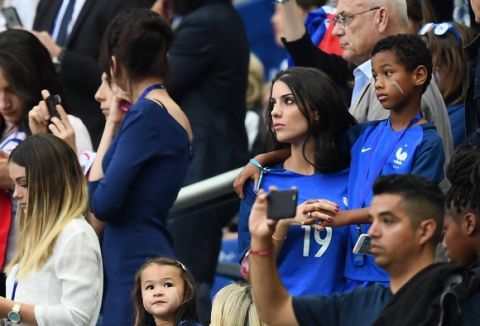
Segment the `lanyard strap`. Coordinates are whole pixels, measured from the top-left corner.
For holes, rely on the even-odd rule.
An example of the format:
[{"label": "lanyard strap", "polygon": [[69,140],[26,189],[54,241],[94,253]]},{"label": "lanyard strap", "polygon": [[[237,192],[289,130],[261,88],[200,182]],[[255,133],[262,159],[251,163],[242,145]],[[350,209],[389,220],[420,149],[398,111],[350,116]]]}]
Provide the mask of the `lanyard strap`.
[{"label": "lanyard strap", "polygon": [[165,89],[165,84],[161,83],[159,83],[151,85],[144,90],[140,96],[139,99],[141,99],[148,95],[152,90],[159,89]]}]

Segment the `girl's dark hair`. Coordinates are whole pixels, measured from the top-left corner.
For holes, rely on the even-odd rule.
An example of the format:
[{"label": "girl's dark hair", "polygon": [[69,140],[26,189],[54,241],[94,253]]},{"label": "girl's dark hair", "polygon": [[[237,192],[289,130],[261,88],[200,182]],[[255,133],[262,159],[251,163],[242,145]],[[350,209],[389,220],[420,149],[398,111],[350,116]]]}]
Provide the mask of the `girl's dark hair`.
[{"label": "girl's dark hair", "polygon": [[156,76],[166,80],[168,75],[168,69],[167,52],[173,39],[173,33],[166,20],[156,13],[148,9],[142,8],[139,8],[126,11],[116,16],[107,28],[102,39],[101,46],[100,64],[110,79],[111,77],[112,56],[115,56],[117,63],[123,67],[126,71],[127,77],[134,80],[140,78]]},{"label": "girl's dark hair", "polygon": [[[315,144],[314,162],[309,162],[320,172],[328,173],[341,171],[350,165],[350,155],[339,149],[337,141],[349,128],[356,124],[354,117],[349,113],[342,93],[336,84],[324,73],[317,69],[302,67],[294,67],[287,70],[279,72],[272,81],[270,93],[271,100],[273,86],[276,81],[282,81],[289,87],[300,111],[307,120],[309,128],[306,139],[313,136]],[[270,101],[265,119],[277,149],[285,146],[278,142],[272,127],[272,118],[273,102]],[[303,143],[303,156],[308,161],[305,152],[306,143]],[[314,119],[315,115],[319,118]]]},{"label": "girl's dark hair", "polygon": [[447,168],[446,174],[448,179],[451,183],[451,187],[446,195],[445,202],[446,208],[456,212],[460,213],[466,210],[473,210],[480,214],[480,151],[477,149],[467,149],[457,150],[453,156]]},{"label": "girl's dark hair", "polygon": [[[23,125],[29,132],[28,125],[28,111],[42,99],[41,92],[44,89],[49,90],[51,94],[59,94],[63,98],[63,90],[54,66],[48,51],[34,35],[27,31],[15,29],[11,29],[0,33],[0,68],[12,90],[22,101],[25,107],[23,109]],[[5,123],[2,118],[0,125],[0,134],[5,130]]]},{"label": "girl's dark hair", "polygon": [[135,326],[146,326],[155,325],[153,316],[145,310],[142,297],[141,276],[142,272],[149,266],[153,264],[160,265],[168,265],[177,267],[181,272],[181,276],[184,281],[184,294],[183,303],[175,314],[175,325],[183,320],[188,321],[196,321],[198,320],[196,308],[196,286],[192,275],[181,262],[175,260],[167,257],[155,257],[149,259],[141,266],[136,275],[134,289],[132,293],[133,302],[134,302],[136,316],[135,319]]}]

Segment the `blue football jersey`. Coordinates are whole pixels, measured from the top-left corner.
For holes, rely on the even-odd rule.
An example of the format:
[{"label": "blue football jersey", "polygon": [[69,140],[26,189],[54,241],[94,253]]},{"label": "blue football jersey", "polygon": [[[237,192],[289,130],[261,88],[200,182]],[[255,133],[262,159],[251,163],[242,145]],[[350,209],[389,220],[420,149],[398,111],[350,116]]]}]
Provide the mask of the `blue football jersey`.
[{"label": "blue football jersey", "polygon": [[[322,294],[327,295],[337,292],[343,292],[345,285],[343,274],[345,267],[345,255],[349,232],[348,227],[334,228],[327,227],[324,231],[319,232],[312,227],[299,225],[290,227],[277,262],[278,269],[282,282],[291,295],[315,294]],[[273,169],[262,177],[261,189],[268,190],[270,186],[275,186],[279,190],[289,189],[294,185],[298,190],[299,204],[309,199],[327,199],[336,203],[340,206],[340,210],[345,210],[347,206],[346,196],[347,192],[348,170],[330,174],[317,173],[309,176],[282,169]],[[239,249],[242,254],[246,251],[250,242],[250,235],[248,229],[248,217],[256,195],[253,188],[253,182],[248,182],[245,187],[245,198],[241,204],[239,219]]]},{"label": "blue football jersey", "polygon": [[[423,176],[439,183],[443,178],[444,153],[441,139],[437,134],[434,126],[430,123],[413,126],[405,130],[397,131],[393,130],[388,119],[384,120],[365,123],[352,128],[351,133],[359,135],[351,149],[351,161],[348,192],[349,209],[355,209],[369,207],[373,196],[372,188],[375,181],[379,176],[393,174],[404,174],[411,173]],[[345,276],[350,279],[358,281],[375,282],[388,282],[389,278],[386,272],[376,265],[372,256],[353,254],[351,250],[357,241],[359,234],[368,232],[370,224],[363,224],[359,233],[357,226],[350,226],[349,249],[347,253]]]}]

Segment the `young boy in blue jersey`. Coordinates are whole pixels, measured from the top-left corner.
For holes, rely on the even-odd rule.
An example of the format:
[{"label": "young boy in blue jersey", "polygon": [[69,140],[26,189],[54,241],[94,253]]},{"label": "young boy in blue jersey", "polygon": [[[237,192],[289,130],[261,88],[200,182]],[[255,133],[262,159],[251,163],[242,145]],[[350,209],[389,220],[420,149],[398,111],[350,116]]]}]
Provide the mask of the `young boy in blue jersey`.
[{"label": "young boy in blue jersey", "polygon": [[[437,134],[434,126],[423,118],[421,111],[421,97],[430,81],[432,73],[432,63],[430,53],[421,39],[415,35],[397,35],[384,38],[375,45],[372,52],[372,69],[377,97],[385,109],[390,111],[390,117],[384,120],[361,124],[351,129],[350,137],[355,140],[351,149],[351,161],[348,190],[349,210],[368,208],[373,197],[372,188],[375,179],[382,175],[411,173],[422,176],[439,183],[443,178],[444,153],[441,139]],[[388,282],[389,276],[375,264],[372,256],[355,254],[348,249],[345,275],[351,282],[350,286],[367,285],[373,282]],[[354,246],[360,235],[367,232],[370,226],[366,221],[365,214],[360,215],[364,215],[350,227],[350,249]],[[345,219],[344,223],[351,224],[354,220]],[[341,221],[341,215],[336,219]]]},{"label": "young boy in blue jersey", "polygon": [[[415,35],[397,35],[384,38],[377,43],[372,52],[372,65],[376,94],[385,109],[391,111],[388,119],[360,124],[350,129],[344,138],[338,141],[350,150],[351,160],[348,184],[348,211],[338,213],[333,223],[322,222],[322,225],[337,226],[350,224],[350,233],[345,272],[344,274],[348,281],[347,289],[377,283],[389,284],[389,276],[375,264],[372,256],[353,254],[352,250],[360,235],[367,232],[370,226],[368,222],[368,208],[372,199],[372,186],[375,179],[382,175],[411,173],[419,175],[438,183],[443,179],[444,152],[441,139],[437,134],[434,126],[423,118],[421,111],[421,98],[431,79],[432,73],[432,62],[430,53],[421,39]],[[306,223],[311,221],[306,215],[322,218],[317,212],[321,208],[315,203],[306,205],[298,211],[304,216]],[[263,165],[279,159],[284,153],[269,155],[258,158]],[[247,171],[242,178],[252,174]]]}]

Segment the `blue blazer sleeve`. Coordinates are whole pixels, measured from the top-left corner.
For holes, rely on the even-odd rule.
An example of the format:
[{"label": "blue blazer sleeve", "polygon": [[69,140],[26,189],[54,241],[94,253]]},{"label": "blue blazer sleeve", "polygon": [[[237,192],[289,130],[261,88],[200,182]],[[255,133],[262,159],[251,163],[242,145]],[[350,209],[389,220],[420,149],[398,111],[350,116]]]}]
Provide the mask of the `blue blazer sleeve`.
[{"label": "blue blazer sleeve", "polygon": [[100,180],[89,183],[90,199],[91,209],[98,219],[105,221],[113,219],[124,205],[124,202],[129,200],[126,195],[134,183],[143,165],[150,159],[155,156],[164,154],[167,141],[160,141],[168,135],[160,135],[161,128],[154,126],[163,118],[158,116],[164,110],[144,110],[142,109],[140,113],[136,112],[131,112],[133,116],[126,116],[123,124],[118,134],[112,157],[109,164],[106,168],[104,163],[104,177]]},{"label": "blue blazer sleeve", "polygon": [[241,202],[239,211],[238,234],[238,246],[239,256],[241,260],[248,249],[250,244],[251,238],[248,225],[249,221],[249,217],[251,209],[256,198],[256,194],[254,190],[253,181],[250,180],[245,184],[244,189],[244,198]]}]

